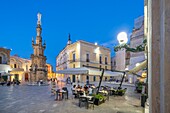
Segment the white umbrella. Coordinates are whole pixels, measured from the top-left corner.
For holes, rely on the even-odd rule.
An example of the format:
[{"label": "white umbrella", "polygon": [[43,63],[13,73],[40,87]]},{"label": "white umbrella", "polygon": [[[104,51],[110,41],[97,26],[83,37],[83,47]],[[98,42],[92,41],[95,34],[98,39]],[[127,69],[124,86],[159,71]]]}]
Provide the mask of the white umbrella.
[{"label": "white umbrella", "polygon": [[[103,72],[98,69],[96,69],[83,67],[81,68],[70,68],[62,70],[55,71],[58,73],[63,74],[78,75],[86,75],[84,74],[88,75],[86,74],[91,75],[99,75],[99,77],[102,73]],[[105,71],[104,74],[104,76],[120,76],[124,74],[119,72]]]}]

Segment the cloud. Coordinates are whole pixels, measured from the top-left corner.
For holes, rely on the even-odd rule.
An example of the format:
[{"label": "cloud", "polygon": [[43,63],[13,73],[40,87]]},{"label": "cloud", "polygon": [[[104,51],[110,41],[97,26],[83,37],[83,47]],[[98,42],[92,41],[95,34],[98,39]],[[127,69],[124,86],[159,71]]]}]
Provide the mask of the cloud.
[{"label": "cloud", "polygon": [[118,43],[117,39],[113,39],[115,40],[111,40],[107,42],[101,44],[101,45],[106,47],[113,48],[114,45],[115,47]]}]

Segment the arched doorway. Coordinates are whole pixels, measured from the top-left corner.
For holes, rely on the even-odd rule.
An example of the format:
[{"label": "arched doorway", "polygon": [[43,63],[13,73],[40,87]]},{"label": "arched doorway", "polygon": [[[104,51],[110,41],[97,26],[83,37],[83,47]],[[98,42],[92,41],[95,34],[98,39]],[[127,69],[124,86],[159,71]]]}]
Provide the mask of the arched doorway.
[{"label": "arched doorway", "polygon": [[28,81],[28,73],[25,73],[25,81]]}]

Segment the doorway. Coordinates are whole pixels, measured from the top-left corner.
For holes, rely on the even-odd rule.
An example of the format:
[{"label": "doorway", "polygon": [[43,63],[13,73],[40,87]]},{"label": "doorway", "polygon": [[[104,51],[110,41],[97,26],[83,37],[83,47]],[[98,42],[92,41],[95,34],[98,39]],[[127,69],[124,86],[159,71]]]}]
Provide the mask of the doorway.
[{"label": "doorway", "polygon": [[86,80],[89,80],[89,76],[86,76]]},{"label": "doorway", "polygon": [[15,80],[19,80],[19,74],[15,74],[14,78]]},{"label": "doorway", "polygon": [[76,76],[74,75],[72,75],[72,82],[75,82],[76,78]]},{"label": "doorway", "polygon": [[0,64],[2,64],[2,57],[0,55]]},{"label": "doorway", "polygon": [[25,81],[28,81],[28,73],[25,73]]},{"label": "doorway", "polygon": [[95,83],[96,79],[96,76],[93,76],[93,80]]}]

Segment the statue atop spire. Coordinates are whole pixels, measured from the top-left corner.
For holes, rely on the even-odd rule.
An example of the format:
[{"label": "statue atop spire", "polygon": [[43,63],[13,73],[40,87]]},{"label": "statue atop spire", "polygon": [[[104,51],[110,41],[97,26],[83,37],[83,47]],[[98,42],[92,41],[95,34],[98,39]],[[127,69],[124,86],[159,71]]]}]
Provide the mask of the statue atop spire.
[{"label": "statue atop spire", "polygon": [[67,45],[70,45],[71,44],[71,40],[70,36],[71,37],[69,32],[68,36],[68,40]]},{"label": "statue atop spire", "polygon": [[[37,20],[38,18],[37,23],[37,29],[36,27],[37,33],[37,38],[35,38],[40,40],[42,40],[38,38],[41,38],[41,30],[42,32],[41,23],[41,16],[42,16],[39,12],[37,15]],[[37,41],[36,40],[36,42],[37,42]]]},{"label": "statue atop spire", "polygon": [[41,25],[41,14],[39,13],[38,12],[37,17],[38,19],[37,24]]}]

